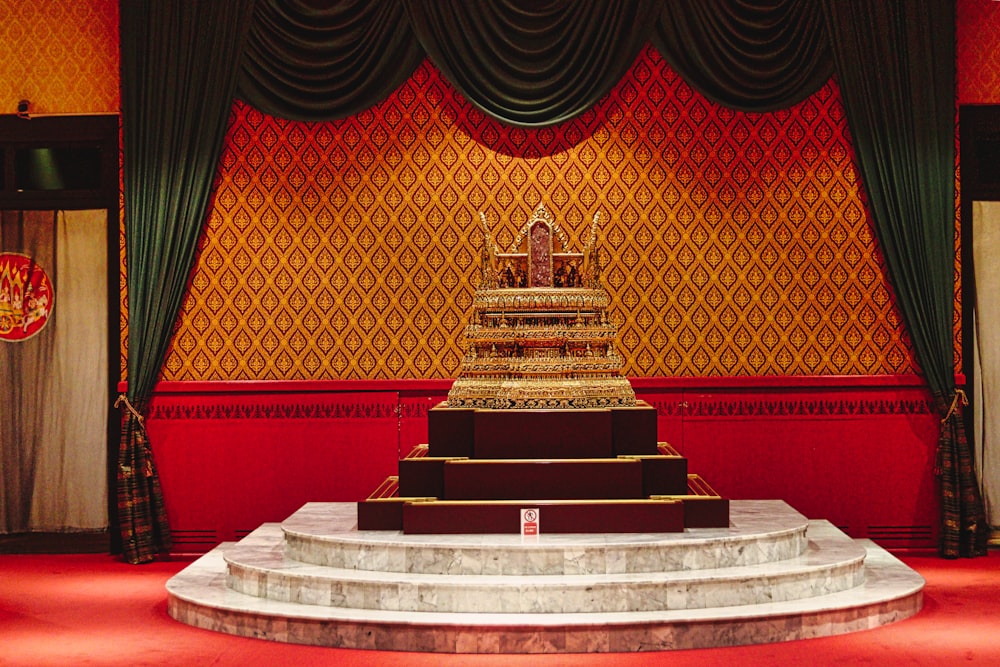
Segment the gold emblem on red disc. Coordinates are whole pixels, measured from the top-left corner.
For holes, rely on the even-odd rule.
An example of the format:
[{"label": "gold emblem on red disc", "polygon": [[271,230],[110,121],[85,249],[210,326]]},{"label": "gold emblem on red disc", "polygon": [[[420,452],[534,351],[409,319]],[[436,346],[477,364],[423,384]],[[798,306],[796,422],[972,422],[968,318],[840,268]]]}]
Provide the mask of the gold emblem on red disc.
[{"label": "gold emblem on red disc", "polygon": [[48,321],[54,304],[54,292],[52,284],[44,269],[30,257],[17,253],[0,253],[0,340],[17,341],[28,339],[42,330]]}]

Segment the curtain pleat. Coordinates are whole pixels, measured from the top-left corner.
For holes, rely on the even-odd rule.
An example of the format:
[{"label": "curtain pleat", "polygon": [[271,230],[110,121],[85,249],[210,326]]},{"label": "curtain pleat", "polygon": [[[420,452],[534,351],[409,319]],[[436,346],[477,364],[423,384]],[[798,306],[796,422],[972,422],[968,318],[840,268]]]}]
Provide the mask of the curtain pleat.
[{"label": "curtain pleat", "polygon": [[941,554],[948,557],[984,555],[988,529],[963,422],[962,395],[957,393],[954,378],[953,326],[954,318],[954,119],[955,7],[952,1],[934,0],[919,3],[879,0],[824,0],[823,5],[842,97],[868,202],[896,296],[919,362],[942,415],[938,454],[942,497]]},{"label": "curtain pleat", "polygon": [[663,7],[651,35],[652,43],[668,63],[691,86],[709,99],[728,107],[745,111],[765,112],[789,107],[805,99],[825,84],[834,71],[820,5],[813,0],[674,0]]},{"label": "curtain pleat", "polygon": [[467,2],[463,0],[405,0],[413,30],[432,62],[473,105],[499,120],[517,126],[542,126],[560,123],[588,110],[620,80],[647,41],[661,4],[652,0],[615,0],[582,3],[571,0],[499,0],[492,2]]},{"label": "curtain pleat", "polygon": [[[973,401],[976,409],[974,442],[984,503],[992,533],[1000,528],[1000,411],[990,407],[1000,405],[1000,300],[993,296],[1000,291],[1000,264],[994,259],[1000,256],[1000,201],[975,201],[972,206],[973,212],[972,219],[963,222],[973,226],[972,236],[974,240],[972,268],[977,293],[985,296],[976,300],[974,330],[976,355],[967,363],[973,366],[977,392]],[[970,274],[964,274],[963,279],[970,280]]]},{"label": "curtain pleat", "polygon": [[[27,532],[32,529],[31,516],[36,480],[39,473],[39,454],[44,446],[46,403],[51,378],[50,369],[55,345],[54,308],[46,326],[29,338],[15,341],[0,340],[0,381],[4,388],[3,406],[0,410],[0,534]],[[24,211],[0,210],[0,251],[27,257],[47,273],[57,299],[59,291],[56,263],[55,211]],[[6,329],[17,322],[2,312],[8,308],[21,309],[24,303],[16,287],[14,277],[4,266],[0,266],[0,316],[6,321],[1,325]]]},{"label": "curtain pleat", "polygon": [[190,2],[186,0],[160,0],[150,3],[124,1],[120,3],[123,130],[123,163],[129,327],[128,332],[128,393],[122,400],[125,404],[118,470],[118,509],[124,558],[131,563],[147,562],[171,545],[162,493],[142,417],[164,359],[185,290],[219,158],[235,88],[240,59],[252,15],[252,0],[217,2]]},{"label": "curtain pleat", "polygon": [[243,64],[238,81],[237,96],[263,112],[280,117],[305,121],[343,118],[367,109],[386,97],[407,79],[423,59],[424,54],[411,29],[402,4],[397,0],[347,0],[321,8],[306,0],[258,0],[243,56]]},{"label": "curtain pleat", "polygon": [[32,497],[31,531],[103,530],[108,528],[107,430],[109,411],[107,392],[94,389],[108,386],[107,220],[109,211],[103,210],[59,211],[56,216],[56,262],[54,267],[59,281],[56,287],[58,305],[48,326],[55,329],[52,357],[46,370],[49,375],[42,413],[42,443],[36,458],[37,469]]}]

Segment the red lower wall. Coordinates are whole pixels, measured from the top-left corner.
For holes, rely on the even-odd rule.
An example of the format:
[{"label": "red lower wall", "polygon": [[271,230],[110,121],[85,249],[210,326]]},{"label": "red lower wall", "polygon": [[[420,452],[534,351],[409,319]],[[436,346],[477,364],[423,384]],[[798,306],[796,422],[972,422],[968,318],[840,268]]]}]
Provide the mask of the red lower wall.
[{"label": "red lower wall", "polygon": [[[797,378],[641,378],[633,380],[638,397],[657,407],[660,437],[688,458],[690,471],[700,474],[721,494],[732,499],[781,498],[809,517],[828,519],[855,537],[869,537],[890,548],[929,548],[936,544],[938,507],[933,469],[939,419],[931,411],[930,396],[918,378],[907,376]],[[388,475],[395,474],[397,459],[427,438],[426,410],[445,398],[450,380],[402,380],[392,381],[161,383],[151,405],[147,425],[161,478],[177,552],[202,552],[222,541],[237,539],[264,522],[279,521],[309,501],[355,501],[365,497]]]}]

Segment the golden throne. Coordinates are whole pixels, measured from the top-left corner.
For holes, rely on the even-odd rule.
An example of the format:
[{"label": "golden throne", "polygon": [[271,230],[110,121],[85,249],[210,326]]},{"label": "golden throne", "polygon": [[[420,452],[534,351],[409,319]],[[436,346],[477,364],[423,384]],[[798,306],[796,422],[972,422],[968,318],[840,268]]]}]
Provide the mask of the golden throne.
[{"label": "golden throne", "polygon": [[448,396],[448,406],[499,409],[570,409],[636,405],[634,391],[622,372],[622,361],[615,348],[616,328],[608,317],[609,295],[600,282],[600,261],[597,238],[600,213],[595,214],[583,252],[571,251],[565,235],[543,204],[539,204],[505,253],[496,246],[484,213],[480,213],[484,237],[480,286],[475,292],[472,317],[465,331],[465,353],[458,376]]}]

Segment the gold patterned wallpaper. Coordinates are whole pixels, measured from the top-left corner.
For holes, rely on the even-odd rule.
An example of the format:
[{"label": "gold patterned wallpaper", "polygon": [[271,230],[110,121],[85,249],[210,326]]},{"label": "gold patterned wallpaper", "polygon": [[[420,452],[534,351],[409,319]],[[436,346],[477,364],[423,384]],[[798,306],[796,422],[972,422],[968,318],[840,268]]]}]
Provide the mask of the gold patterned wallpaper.
[{"label": "gold patterned wallpaper", "polygon": [[303,123],[271,118],[239,102],[234,107],[217,181],[217,191],[163,378],[170,380],[448,378],[458,372],[461,337],[478,277],[479,210],[486,214],[502,246],[507,244],[538,202],[544,202],[576,245],[595,211],[601,211],[606,286],[612,294],[622,353],[630,376],[885,374],[914,372],[915,367],[862,200],[838,90],[832,82],[791,110],[765,114],[740,113],[717,106],[693,91],[648,47],[616,88],[592,110],[555,128],[515,129],[489,119],[466,102],[426,60],[403,86],[374,108],[337,122]]},{"label": "gold patterned wallpaper", "polygon": [[0,113],[14,114],[19,100],[26,99],[31,102],[31,112],[37,114],[64,113],[116,113],[120,112],[118,30],[118,2],[114,0],[2,0],[0,7]]}]

